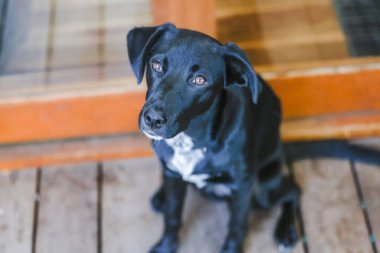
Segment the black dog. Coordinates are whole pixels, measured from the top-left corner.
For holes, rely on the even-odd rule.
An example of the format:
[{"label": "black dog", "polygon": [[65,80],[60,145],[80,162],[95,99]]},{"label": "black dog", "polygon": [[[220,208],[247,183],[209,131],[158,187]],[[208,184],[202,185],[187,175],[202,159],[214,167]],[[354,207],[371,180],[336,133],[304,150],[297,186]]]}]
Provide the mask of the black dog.
[{"label": "black dog", "polygon": [[274,236],[280,249],[290,249],[298,241],[295,223],[295,210],[299,204],[300,189],[289,177],[282,175],[282,149],[279,130],[281,118],[281,110],[279,101],[270,88],[254,71],[244,52],[233,43],[222,44],[210,37],[201,33],[184,29],[177,29],[172,23],[154,27],[135,28],[129,32],[127,38],[129,59],[139,84],[142,80],[145,68],[148,88],[145,104],[140,113],[139,126],[143,133],[153,140],[153,147],[161,161],[163,168],[163,184],[152,199],[153,208],[164,211],[165,227],[162,239],[152,248],[151,253],[173,253],[177,251],[179,230],[181,225],[181,214],[188,182],[195,185],[203,193],[208,196],[228,201],[230,212],[229,231],[221,252],[226,253],[242,252],[247,231],[249,214],[252,207],[268,208],[277,203],[282,204],[282,213],[277,223]]}]

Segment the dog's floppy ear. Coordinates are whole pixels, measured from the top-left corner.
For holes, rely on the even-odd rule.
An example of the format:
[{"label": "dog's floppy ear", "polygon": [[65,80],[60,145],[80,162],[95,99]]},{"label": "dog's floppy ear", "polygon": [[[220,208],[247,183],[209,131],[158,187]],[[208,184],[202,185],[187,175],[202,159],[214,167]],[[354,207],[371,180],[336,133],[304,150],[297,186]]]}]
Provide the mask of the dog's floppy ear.
[{"label": "dog's floppy ear", "polygon": [[224,47],[224,58],[226,67],[225,76],[225,87],[235,85],[249,87],[251,91],[252,99],[255,104],[258,102],[258,96],[262,88],[261,84],[258,79],[254,70],[248,58],[242,49],[232,42],[228,42]]},{"label": "dog's floppy ear", "polygon": [[147,57],[149,51],[164,33],[170,31],[175,31],[176,27],[170,23],[166,23],[159,26],[149,27],[145,27],[135,28],[128,32],[127,37],[127,44],[129,59],[132,69],[137,79],[138,84],[140,84],[143,78]]}]

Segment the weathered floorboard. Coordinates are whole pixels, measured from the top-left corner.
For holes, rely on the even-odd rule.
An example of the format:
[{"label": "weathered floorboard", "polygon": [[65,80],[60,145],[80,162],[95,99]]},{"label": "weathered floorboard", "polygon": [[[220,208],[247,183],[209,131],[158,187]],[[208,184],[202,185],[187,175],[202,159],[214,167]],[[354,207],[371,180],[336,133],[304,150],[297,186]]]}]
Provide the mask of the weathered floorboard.
[{"label": "weathered floorboard", "polygon": [[32,240],[34,205],[36,197],[35,193],[36,185],[36,170],[32,169],[27,170],[8,173],[0,173],[0,253],[11,253],[32,252]]},{"label": "weathered floorboard", "polygon": [[102,219],[103,252],[111,253],[132,252],[148,252],[149,248],[158,240],[162,229],[161,216],[153,213],[150,207],[149,202],[151,196],[158,187],[160,179],[160,171],[158,162],[154,159],[137,159],[125,161],[117,161],[105,163],[103,180]]},{"label": "weathered floorboard", "polygon": [[189,187],[185,204],[183,219],[183,227],[181,233],[181,240],[180,253],[190,253],[194,252],[201,253],[213,253],[219,252],[227,232],[226,227],[228,223],[228,218],[227,205],[222,202],[213,202],[202,197],[195,188]]},{"label": "weathered floorboard", "polygon": [[[150,198],[158,186],[160,179],[160,164],[154,158],[105,163],[104,169],[102,209],[103,217],[103,252],[116,253],[123,252],[127,249],[131,252],[147,252],[152,245],[159,239],[162,231],[162,216],[153,213],[149,205]],[[204,199],[197,191],[190,187],[185,204],[183,219],[183,227],[181,231],[181,241],[179,253],[208,253],[219,252],[223,244],[226,235],[229,215],[226,204],[222,202],[216,202]],[[257,214],[252,215],[249,237],[247,239],[247,252],[258,252],[277,253],[278,251],[272,239],[273,229],[279,212],[276,210],[267,215]],[[300,242],[293,252],[298,253],[303,252]]]},{"label": "weathered floorboard", "polygon": [[371,252],[371,247],[367,231],[355,188],[348,161],[341,161],[329,159],[323,159],[314,161],[308,160],[295,163],[295,173],[296,179],[303,189],[302,204],[302,210],[309,247],[311,253],[324,252],[345,253],[349,252],[354,253],[366,253]]},{"label": "weathered floorboard", "polygon": [[[215,253],[220,251],[227,233],[229,214],[226,203],[208,200],[202,197],[197,191],[192,188],[189,192],[185,205],[184,218],[184,226],[182,232],[181,248],[180,253]],[[269,212],[265,211],[261,212],[252,212],[250,220],[249,231],[246,241],[245,252],[255,252],[278,253],[279,251],[273,239],[273,233],[277,219],[280,213],[279,207]],[[299,242],[291,253],[303,253],[302,244]]]},{"label": "weathered floorboard", "polygon": [[41,194],[39,208],[38,224],[36,244],[36,252],[41,253],[65,253],[69,252],[76,253],[93,253],[97,251],[97,182],[96,180],[97,172],[95,164],[84,164],[70,167],[64,166],[43,169],[41,180]]},{"label": "weathered floorboard", "polygon": [[74,140],[69,140],[56,142],[36,143],[23,144],[10,146],[0,146],[0,170],[19,169],[26,167],[37,167],[51,165],[58,165],[92,161],[133,158],[147,156],[151,156],[153,152],[150,146],[150,141],[145,137],[133,135],[118,136],[114,136]]}]

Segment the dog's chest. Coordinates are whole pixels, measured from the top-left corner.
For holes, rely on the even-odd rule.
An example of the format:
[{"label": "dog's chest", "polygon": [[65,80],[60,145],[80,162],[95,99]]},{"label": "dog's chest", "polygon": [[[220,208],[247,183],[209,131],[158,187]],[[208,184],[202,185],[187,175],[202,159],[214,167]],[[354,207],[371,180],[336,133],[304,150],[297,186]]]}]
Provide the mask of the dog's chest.
[{"label": "dog's chest", "polygon": [[183,180],[193,183],[199,188],[204,187],[207,183],[205,180],[209,178],[209,174],[193,174],[195,167],[205,158],[206,148],[193,148],[194,144],[191,137],[182,132],[173,138],[171,139],[166,139],[165,141],[173,150],[173,155],[167,163],[168,168],[182,175]]}]

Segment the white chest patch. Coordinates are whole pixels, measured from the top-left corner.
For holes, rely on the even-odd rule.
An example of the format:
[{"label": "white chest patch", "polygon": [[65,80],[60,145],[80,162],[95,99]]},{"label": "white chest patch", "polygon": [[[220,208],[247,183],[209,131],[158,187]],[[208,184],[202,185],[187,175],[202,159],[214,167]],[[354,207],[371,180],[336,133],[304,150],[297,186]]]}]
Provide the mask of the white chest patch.
[{"label": "white chest patch", "polygon": [[204,159],[205,155],[206,148],[200,149],[193,149],[194,144],[191,137],[182,132],[171,139],[165,139],[165,142],[172,148],[174,152],[173,156],[167,165],[168,165],[168,168],[182,175],[183,180],[193,183],[199,188],[203,188],[206,184],[205,180],[210,176],[207,174],[198,174],[194,175],[193,172],[196,166],[200,161]]}]

